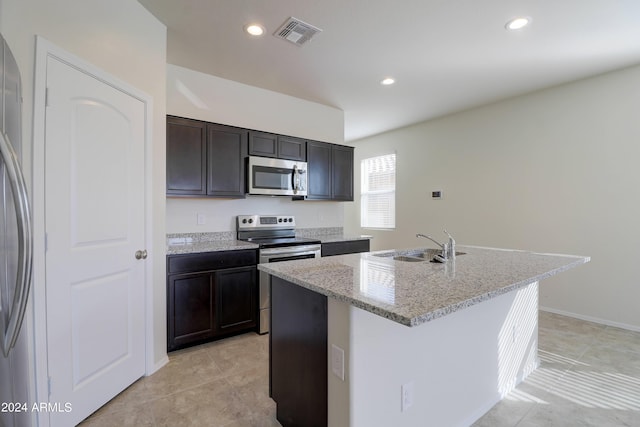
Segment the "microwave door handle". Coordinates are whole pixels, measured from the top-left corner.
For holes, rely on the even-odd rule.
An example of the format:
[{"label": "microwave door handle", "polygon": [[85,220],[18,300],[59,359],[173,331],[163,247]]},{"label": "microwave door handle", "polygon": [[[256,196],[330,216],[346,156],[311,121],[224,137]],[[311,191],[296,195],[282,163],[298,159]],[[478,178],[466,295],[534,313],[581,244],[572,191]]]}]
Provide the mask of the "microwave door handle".
[{"label": "microwave door handle", "polygon": [[0,343],[4,357],[8,356],[10,350],[15,344],[23,321],[28,299],[32,267],[32,237],[30,207],[24,179],[16,154],[4,133],[0,132],[0,156],[4,161],[11,190],[13,196],[17,219],[18,237],[18,269],[16,277],[16,285],[11,309],[9,313],[8,323],[3,325]]},{"label": "microwave door handle", "polygon": [[299,172],[296,164],[293,166],[292,175],[292,185],[293,193],[296,194],[300,188],[300,181]]}]

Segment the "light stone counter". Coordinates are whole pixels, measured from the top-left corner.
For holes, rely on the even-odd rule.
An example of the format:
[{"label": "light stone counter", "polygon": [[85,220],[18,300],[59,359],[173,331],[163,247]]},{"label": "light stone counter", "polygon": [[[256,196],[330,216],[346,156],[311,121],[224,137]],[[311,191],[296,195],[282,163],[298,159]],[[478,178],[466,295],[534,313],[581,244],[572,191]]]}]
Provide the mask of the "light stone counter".
[{"label": "light stone counter", "polygon": [[[236,233],[229,231],[227,232],[189,233],[183,233],[167,234],[166,254],[171,255],[221,251],[259,248],[257,244],[236,240]],[[373,236],[363,235],[344,235],[342,227],[334,227],[330,228],[314,228],[300,229],[296,234],[297,237],[315,238],[324,243],[371,239]]]},{"label": "light stone counter", "polygon": [[236,240],[234,232],[212,232],[210,233],[191,233],[169,234],[167,236],[166,254],[169,255],[199,253],[206,252],[249,249],[254,249],[259,248],[257,244]]},{"label": "light stone counter", "polygon": [[296,237],[314,238],[319,239],[323,243],[328,243],[349,241],[358,240],[368,240],[372,239],[372,235],[345,235],[342,227],[320,227],[316,228],[300,228],[296,230]]},{"label": "light stone counter", "polygon": [[380,256],[394,251],[383,251],[265,264],[259,264],[258,269],[303,287],[407,326],[416,326],[525,286],[587,262],[590,257],[535,253],[523,251],[466,246],[458,246],[457,250],[467,253],[445,263],[395,261],[389,256]]}]

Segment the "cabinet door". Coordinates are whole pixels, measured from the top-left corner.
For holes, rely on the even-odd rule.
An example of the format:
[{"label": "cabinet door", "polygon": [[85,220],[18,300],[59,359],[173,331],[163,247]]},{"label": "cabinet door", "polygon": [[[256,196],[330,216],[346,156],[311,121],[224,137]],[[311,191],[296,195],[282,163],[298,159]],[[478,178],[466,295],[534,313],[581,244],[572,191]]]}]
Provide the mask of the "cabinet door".
[{"label": "cabinet door", "polygon": [[248,148],[249,155],[268,157],[272,157],[274,158],[278,157],[277,145],[278,135],[264,132],[250,131],[249,134],[249,150]]},{"label": "cabinet door", "polygon": [[172,117],[167,117],[166,142],[166,159],[167,171],[166,175],[167,183],[166,194],[171,195],[205,195],[207,170],[206,165],[206,123],[194,120]]},{"label": "cabinet door", "polygon": [[332,200],[353,201],[353,157],[354,151],[353,147],[333,145],[332,148]]},{"label": "cabinet door", "polygon": [[327,426],[328,407],[327,388],[328,363],[327,350],[328,340],[327,297],[274,276],[272,276],[271,293],[272,308],[271,317],[272,321],[270,333],[270,395],[277,404],[277,418],[283,426],[295,426],[316,427]]},{"label": "cabinet door", "polygon": [[167,346],[169,351],[210,338],[215,334],[214,305],[214,285],[212,273],[198,273],[175,275],[169,275],[167,293],[168,315],[167,314],[168,338]]},{"label": "cabinet door", "polygon": [[331,144],[314,141],[307,141],[308,184],[308,192],[307,199],[331,199],[331,167],[332,161]]},{"label": "cabinet door", "polygon": [[279,135],[278,138],[278,157],[282,159],[294,160],[301,161],[306,161],[306,140],[289,136]]},{"label": "cabinet door", "polygon": [[231,269],[220,270],[215,273],[216,301],[216,315],[218,330],[219,333],[228,333],[257,326],[257,283],[256,279],[257,273],[256,266]]},{"label": "cabinet door", "polygon": [[208,175],[207,194],[213,196],[236,198],[245,197],[245,159],[247,155],[247,147],[248,131],[244,129],[221,125],[207,124]]}]

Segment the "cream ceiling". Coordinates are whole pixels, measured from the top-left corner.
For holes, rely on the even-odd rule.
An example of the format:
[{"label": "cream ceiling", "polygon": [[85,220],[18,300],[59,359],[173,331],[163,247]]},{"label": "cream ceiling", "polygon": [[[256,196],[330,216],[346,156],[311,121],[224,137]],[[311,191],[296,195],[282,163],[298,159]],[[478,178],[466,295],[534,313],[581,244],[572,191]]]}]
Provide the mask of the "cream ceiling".
[{"label": "cream ceiling", "polygon": [[[339,108],[345,112],[345,140],[349,141],[468,108],[623,67],[640,63],[640,0],[634,0],[379,0],[138,0],[168,27],[168,62],[224,78]],[[291,15],[324,30],[302,47],[274,37],[273,33]],[[530,26],[515,32],[506,31],[504,25],[510,18],[523,15],[533,18]],[[266,34],[256,40],[243,32],[243,25],[259,21],[266,29]],[[378,82],[388,75],[397,79],[396,85],[383,86]]]}]

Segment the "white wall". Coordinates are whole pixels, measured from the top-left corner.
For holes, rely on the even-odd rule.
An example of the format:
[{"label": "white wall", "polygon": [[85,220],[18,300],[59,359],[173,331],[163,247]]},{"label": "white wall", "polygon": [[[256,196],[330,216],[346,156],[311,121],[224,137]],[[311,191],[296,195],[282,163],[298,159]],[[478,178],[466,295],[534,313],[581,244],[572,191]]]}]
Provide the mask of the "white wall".
[{"label": "white wall", "polygon": [[[433,426],[469,426],[479,418],[537,367],[537,330],[538,282],[415,327],[407,327],[331,298],[328,299],[328,314],[337,316],[328,320],[328,347],[334,344],[345,350],[345,382],[338,379],[329,368],[328,397],[329,426],[373,427],[394,426],[414,427]],[[413,384],[413,405],[405,411],[401,410],[401,387],[405,384]]]},{"label": "white wall", "polygon": [[[344,115],[341,110],[228,80],[169,64],[167,68],[167,114],[264,131],[341,144],[344,138]],[[224,231],[235,231],[235,216],[241,214],[295,214],[298,227],[338,227],[343,225],[343,205],[350,202],[293,201],[285,197],[250,196],[246,199],[217,199],[167,198],[166,229],[168,233]],[[205,214],[207,224],[197,225],[197,213]]]},{"label": "white wall", "polygon": [[[359,177],[360,159],[396,150],[397,154],[397,229],[392,232],[362,230],[359,226],[359,202],[345,206],[345,231],[352,233],[367,232],[374,235],[372,245],[375,249],[417,246],[415,235],[419,231],[444,240],[443,228],[447,228],[461,243],[592,256],[592,261],[584,267],[541,283],[540,303],[543,307],[584,318],[640,330],[640,311],[636,308],[640,297],[640,271],[637,267],[640,211],[640,167],[640,67],[636,66],[437,119],[354,142],[356,169],[355,175]],[[431,200],[431,190],[443,190],[443,200]],[[356,179],[356,199],[360,184]]]},{"label": "white wall", "polygon": [[[165,245],[165,110],[166,87],[165,79],[166,49],[166,27],[137,2],[129,0],[118,0],[107,2],[96,0],[61,0],[53,2],[45,0],[2,0],[0,14],[0,27],[15,55],[22,75],[24,104],[23,111],[23,140],[27,146],[24,155],[27,178],[31,182],[31,169],[34,83],[35,51],[35,36],[40,35],[60,47],[80,57],[153,97],[152,137],[153,145],[151,150],[153,185],[151,197],[153,209],[153,247],[148,248],[151,255],[148,261],[153,263],[154,311],[154,330],[150,331],[154,337],[153,360],[160,361],[166,357],[166,275],[164,249]],[[37,278],[43,276],[43,271],[35,271],[34,287],[41,287],[45,284]],[[36,211],[33,218],[42,220],[44,212]],[[35,235],[36,242],[44,240],[42,235]]]}]

